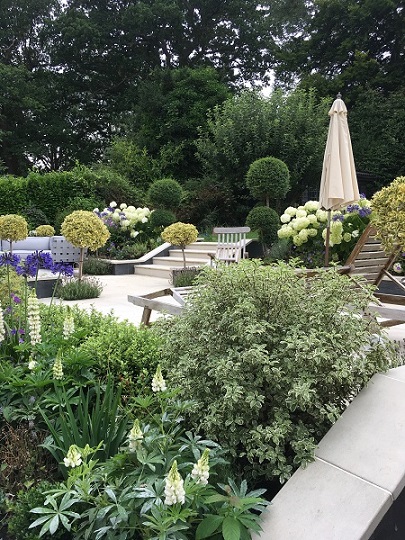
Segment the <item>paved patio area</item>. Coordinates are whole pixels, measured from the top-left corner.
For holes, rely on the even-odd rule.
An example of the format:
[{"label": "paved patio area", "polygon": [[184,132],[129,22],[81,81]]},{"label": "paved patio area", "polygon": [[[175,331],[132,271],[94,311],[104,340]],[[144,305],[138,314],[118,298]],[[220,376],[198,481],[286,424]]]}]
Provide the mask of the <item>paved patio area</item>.
[{"label": "paved patio area", "polygon": [[[77,305],[84,309],[89,310],[93,307],[104,314],[113,312],[116,317],[121,320],[127,320],[136,325],[140,325],[143,308],[134,305],[127,300],[127,295],[142,295],[170,287],[169,281],[166,279],[133,274],[116,276],[110,275],[97,277],[104,287],[103,291],[99,298],[76,301],[63,301],[59,299],[54,299],[54,304],[73,305]],[[162,315],[153,311],[151,321]],[[44,298],[39,301],[48,305],[51,298]]]}]

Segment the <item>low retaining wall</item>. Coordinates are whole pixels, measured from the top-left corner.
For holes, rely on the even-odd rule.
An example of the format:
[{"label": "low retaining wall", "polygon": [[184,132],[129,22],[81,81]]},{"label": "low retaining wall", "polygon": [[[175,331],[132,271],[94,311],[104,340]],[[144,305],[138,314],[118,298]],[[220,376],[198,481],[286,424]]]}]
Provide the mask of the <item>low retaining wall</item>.
[{"label": "low retaining wall", "polygon": [[388,540],[392,538],[405,538],[405,526],[403,509],[405,480],[405,365],[374,376],[367,387],[362,390],[322,440],[315,454],[315,461],[306,468],[298,470],[274,498],[263,520],[263,532],[254,540]]}]

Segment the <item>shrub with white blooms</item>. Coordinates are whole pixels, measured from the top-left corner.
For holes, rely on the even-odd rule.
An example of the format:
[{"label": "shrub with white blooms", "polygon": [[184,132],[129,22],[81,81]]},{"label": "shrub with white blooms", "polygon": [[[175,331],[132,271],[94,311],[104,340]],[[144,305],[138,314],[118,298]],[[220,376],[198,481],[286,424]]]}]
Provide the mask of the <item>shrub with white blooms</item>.
[{"label": "shrub with white blooms", "polygon": [[129,233],[130,238],[136,238],[139,234],[143,224],[148,223],[152,212],[148,207],[142,207],[135,208],[134,206],[123,203],[119,205],[113,200],[109,205],[109,206],[100,211],[97,207],[93,211],[104,223],[108,228],[118,228],[123,231]]}]

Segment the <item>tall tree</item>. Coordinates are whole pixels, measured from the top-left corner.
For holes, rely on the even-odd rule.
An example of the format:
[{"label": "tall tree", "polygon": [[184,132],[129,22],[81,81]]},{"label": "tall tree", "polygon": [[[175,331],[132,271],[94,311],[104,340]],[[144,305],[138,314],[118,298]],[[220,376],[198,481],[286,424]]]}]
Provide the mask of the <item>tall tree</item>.
[{"label": "tall tree", "polygon": [[345,95],[354,100],[359,87],[366,87],[382,89],[386,93],[402,87],[405,68],[405,35],[403,30],[405,25],[405,0],[316,0],[307,5],[310,16],[307,20],[303,20],[300,34],[294,34],[286,38],[280,57],[278,73],[281,80],[291,80],[292,72],[300,80],[306,81],[306,86],[316,85],[320,92],[329,91],[331,82],[336,94],[336,89],[345,90]]},{"label": "tall tree", "polygon": [[251,163],[262,157],[273,156],[285,162],[290,172],[291,191],[287,194],[288,200],[297,201],[305,189],[316,186],[319,181],[326,138],[328,118],[328,103],[324,100],[319,103],[314,91],[299,90],[286,94],[279,90],[274,92],[269,98],[264,98],[253,92],[247,91],[215,108],[210,115],[207,129],[203,130],[197,143],[198,155],[204,165],[205,173],[211,180],[231,189],[236,199],[242,199],[246,195],[245,176]]}]

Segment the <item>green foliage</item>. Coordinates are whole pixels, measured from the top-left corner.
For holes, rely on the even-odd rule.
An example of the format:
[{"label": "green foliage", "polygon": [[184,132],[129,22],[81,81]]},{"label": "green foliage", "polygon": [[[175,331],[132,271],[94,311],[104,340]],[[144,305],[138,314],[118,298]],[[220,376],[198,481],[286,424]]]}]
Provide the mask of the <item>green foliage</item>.
[{"label": "green foliage", "polygon": [[112,265],[104,260],[99,259],[95,257],[90,256],[85,259],[83,265],[83,273],[89,275],[108,275],[112,273]]},{"label": "green foliage", "polygon": [[276,211],[266,206],[259,206],[252,209],[249,213],[246,219],[246,225],[250,227],[252,231],[257,231],[259,235],[259,241],[263,244],[269,247],[277,240],[277,232],[279,228],[279,217]]},{"label": "green foliage", "polygon": [[[143,191],[146,191],[152,182],[161,176],[161,172],[156,161],[148,155],[146,148],[141,149],[138,145],[128,138],[121,137],[113,140],[110,146],[106,149],[105,158],[108,166],[130,182],[134,186]],[[123,200],[123,197],[113,197],[109,196],[106,200]],[[124,200],[128,200],[127,194]]]},{"label": "green foliage", "polygon": [[27,180],[24,178],[8,176],[0,176],[0,214],[18,213],[22,213],[22,209],[23,209],[29,206],[29,200],[27,192]]},{"label": "green foliage", "polygon": [[170,210],[162,208],[157,208],[159,209],[154,210],[151,216],[150,222],[153,228],[164,228],[170,225],[176,221],[176,215]]},{"label": "green foliage", "polygon": [[155,208],[162,208],[170,210],[176,210],[180,204],[183,192],[181,186],[177,181],[170,178],[166,178],[153,182],[148,191],[147,197],[151,204]]},{"label": "green foliage", "polygon": [[197,267],[185,267],[187,268],[172,269],[171,276],[170,280],[173,287],[186,287],[194,285],[197,277],[201,270]]},{"label": "green foliage", "polygon": [[27,221],[29,230],[35,230],[38,226],[50,223],[48,218],[41,209],[31,206],[23,209],[20,213],[24,216]]},{"label": "green foliage", "polygon": [[372,222],[378,231],[378,235],[387,251],[390,252],[397,250],[405,251],[405,241],[403,232],[405,225],[405,176],[399,176],[389,186],[382,188],[379,192],[375,193],[371,201],[373,211],[372,218]]},{"label": "green foliage", "polygon": [[272,157],[266,157],[256,160],[250,165],[246,175],[246,185],[254,197],[266,201],[267,206],[269,206],[269,200],[277,201],[285,197],[290,187],[289,176],[289,171],[287,165],[279,159]]},{"label": "green foliage", "polygon": [[73,278],[57,284],[55,291],[55,296],[64,300],[76,300],[98,298],[102,292],[103,286],[99,280],[91,277],[84,277],[86,278],[79,279]]},{"label": "green foliage", "polygon": [[161,168],[164,175],[173,176],[182,183],[190,178],[195,177],[200,174],[200,167],[195,155],[195,148],[194,141],[198,135],[198,129],[206,124],[207,120],[206,114],[209,109],[223,102],[230,94],[229,87],[222,81],[220,72],[211,67],[196,66],[171,69],[156,69],[138,85],[134,115],[130,117],[128,129],[141,147],[146,147],[149,153],[155,157],[155,162],[159,162]]},{"label": "green foliage", "polygon": [[121,406],[121,392],[119,387],[115,387],[109,378],[105,387],[96,382],[92,386],[85,389],[81,388],[77,405],[70,405],[67,392],[64,388],[57,395],[59,402],[59,412],[55,422],[54,413],[50,418],[45,411],[41,410],[42,415],[50,433],[42,446],[48,450],[60,466],[62,473],[67,477],[67,470],[63,460],[72,444],[84,448],[87,444],[93,447],[97,447],[96,457],[103,461],[117,453],[127,433],[128,419],[123,413]]},{"label": "green foliage", "polygon": [[333,270],[321,273],[312,281],[301,277],[289,265],[264,266],[257,260],[240,262],[236,265],[219,265],[217,269],[205,269],[198,279],[199,287],[186,304],[184,316],[155,322],[153,329],[162,337],[162,364],[176,384],[180,384],[184,398],[194,398],[198,407],[190,414],[191,422],[207,436],[230,448],[236,466],[253,477],[286,480],[296,467],[312,461],[315,446],[352,399],[373,375],[397,364],[402,359],[376,322],[361,316],[372,298],[368,289],[353,289],[351,281]]},{"label": "green foliage", "polygon": [[196,142],[198,155],[202,162],[206,177],[210,179],[211,185],[227,187],[235,200],[228,208],[229,213],[221,217],[229,220],[237,213],[240,219],[245,219],[248,210],[247,191],[245,184],[245,177],[250,165],[256,160],[268,156],[273,156],[285,162],[289,170],[291,189],[287,198],[293,201],[300,196],[306,188],[318,186],[326,140],[329,102],[319,100],[313,90],[306,91],[301,89],[287,94],[278,89],[267,99],[252,91],[245,91],[212,110],[209,115],[207,128],[201,130],[199,138]]},{"label": "green foliage", "polygon": [[28,196],[31,204],[42,211],[49,219],[52,224],[54,224],[57,213],[65,209],[71,199],[75,197],[92,197],[96,184],[95,179],[84,174],[82,168],[77,167],[70,171],[58,172],[51,172],[42,174],[37,172],[30,172],[27,178],[27,184]]},{"label": "green foliage", "polygon": [[138,328],[127,322],[119,322],[111,317],[103,319],[80,346],[80,351],[91,357],[95,363],[94,370],[99,377],[105,377],[106,374],[110,374],[126,388],[131,394],[145,392],[145,388],[149,385],[153,374],[159,361],[160,340],[158,336],[151,333],[148,329]]},{"label": "green foliage", "polygon": [[228,540],[249,540],[253,531],[260,532],[260,513],[268,504],[261,497],[264,490],[248,491],[246,480],[238,486],[231,478],[227,483],[218,483],[219,491],[213,486],[219,481],[223,481],[224,451],[212,440],[205,440],[186,429],[183,423],[184,412],[192,408],[192,403],[175,399],[178,391],[158,391],[154,397],[140,398],[135,402],[137,416],[145,417],[145,423],[136,418],[120,453],[103,463],[99,463],[91,457],[98,448],[70,447],[75,456],[75,466],[70,469],[68,478],[59,487],[46,492],[45,505],[31,509],[37,518],[29,527],[41,527],[41,533],[65,529],[75,531],[75,540],[97,537],[113,537],[140,540],[146,539],[189,540],[209,538]]},{"label": "green foliage", "polygon": [[[56,487],[56,485],[44,480],[29,488],[18,492],[16,497],[11,506],[11,511],[8,522],[8,527],[7,532],[19,540],[39,540],[38,533],[29,528],[32,521],[31,509],[42,504],[44,499],[43,495],[46,491]],[[61,530],[52,536],[48,532],[40,538],[47,540],[51,538],[55,540],[67,540],[72,537],[67,535]]]}]

